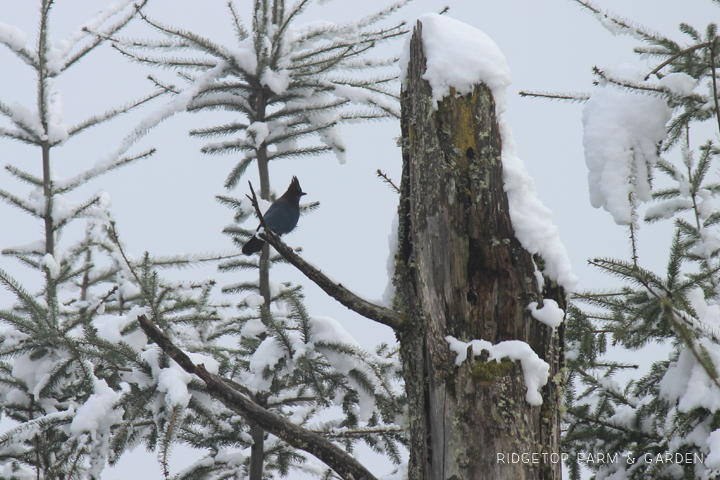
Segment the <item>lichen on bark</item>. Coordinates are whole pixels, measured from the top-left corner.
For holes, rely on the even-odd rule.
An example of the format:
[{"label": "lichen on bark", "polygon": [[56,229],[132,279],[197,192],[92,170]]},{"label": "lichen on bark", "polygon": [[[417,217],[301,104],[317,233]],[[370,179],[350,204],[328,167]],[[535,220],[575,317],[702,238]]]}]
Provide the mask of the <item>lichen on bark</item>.
[{"label": "lichen on bark", "polygon": [[422,77],[425,69],[420,22],[411,39],[407,79],[401,99],[403,163],[399,217],[399,241],[394,282],[397,290],[393,306],[405,320],[396,332],[400,342],[409,407],[410,460],[408,477],[413,480],[460,479],[560,479],[560,464],[498,464],[497,453],[559,452],[559,404],[562,382],[550,381],[543,389],[543,406],[530,406],[525,399],[527,391],[520,362],[485,362],[486,356],[471,357],[458,367],[445,339],[448,334],[464,342],[480,338],[494,344],[506,340],[523,340],[550,365],[550,378],[557,381],[562,359],[562,326],[554,330],[533,319],[526,306],[531,302],[553,297],[563,307],[563,291],[548,282],[544,293],[538,290],[533,259],[516,238],[509,216],[508,200],[503,188],[502,143],[491,90],[480,83],[469,96],[456,95],[454,90],[434,108],[430,87]]}]

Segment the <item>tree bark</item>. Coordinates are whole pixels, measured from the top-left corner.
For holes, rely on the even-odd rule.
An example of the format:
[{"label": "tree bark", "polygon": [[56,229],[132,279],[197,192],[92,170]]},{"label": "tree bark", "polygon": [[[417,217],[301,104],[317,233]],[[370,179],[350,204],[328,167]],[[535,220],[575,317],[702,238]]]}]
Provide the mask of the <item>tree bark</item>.
[{"label": "tree bark", "polygon": [[251,449],[250,465],[249,470],[249,480],[262,480],[263,476],[264,456],[264,430],[259,426],[254,423],[251,423],[251,434],[253,442]]},{"label": "tree bark", "polygon": [[[426,67],[419,21],[411,41],[407,80],[401,97],[403,162],[398,253],[396,260],[396,289],[395,306],[406,324],[396,332],[400,341],[409,406],[410,480],[560,479],[561,463],[552,453],[559,454],[559,406],[562,390],[562,326],[555,330],[534,319],[527,307],[531,301],[543,302],[536,282],[534,261],[515,236],[509,213],[508,200],[503,188],[502,145],[492,92],[480,83],[471,95],[457,97],[453,90],[434,110],[429,83],[422,79]],[[550,365],[550,379],[542,391],[543,405],[532,406],[526,402],[526,387],[520,362],[485,362],[485,358],[474,359],[472,354],[459,368],[445,338],[449,334],[462,341],[481,339],[496,343],[508,340],[523,340]],[[562,290],[547,281],[546,295],[564,307]],[[529,463],[510,463],[512,453],[528,454]]]},{"label": "tree bark", "polygon": [[[270,287],[270,270],[271,266],[269,261],[270,253],[269,245],[265,243],[260,253],[259,264],[259,292],[264,300],[261,309],[261,320],[267,325],[267,318],[270,314],[272,301]],[[251,449],[251,456],[249,474],[249,480],[262,480],[265,460],[264,445],[264,430],[258,425],[251,421],[251,435],[254,443]],[[260,190],[261,198],[266,201],[271,202],[269,173],[266,144],[262,143],[257,150],[257,161],[260,184]],[[263,122],[265,118],[267,103],[263,86],[259,85],[255,87],[256,97],[256,113],[254,121]]]}]

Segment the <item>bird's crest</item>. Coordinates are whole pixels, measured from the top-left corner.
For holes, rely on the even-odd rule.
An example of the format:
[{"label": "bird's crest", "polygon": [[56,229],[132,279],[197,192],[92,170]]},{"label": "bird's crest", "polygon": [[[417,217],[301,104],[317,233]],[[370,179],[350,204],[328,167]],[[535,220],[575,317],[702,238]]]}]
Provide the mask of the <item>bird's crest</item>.
[{"label": "bird's crest", "polygon": [[301,196],[305,194],[305,192],[303,192],[298,179],[296,176],[293,176],[292,180],[287,192],[289,193],[293,193],[297,195]]}]

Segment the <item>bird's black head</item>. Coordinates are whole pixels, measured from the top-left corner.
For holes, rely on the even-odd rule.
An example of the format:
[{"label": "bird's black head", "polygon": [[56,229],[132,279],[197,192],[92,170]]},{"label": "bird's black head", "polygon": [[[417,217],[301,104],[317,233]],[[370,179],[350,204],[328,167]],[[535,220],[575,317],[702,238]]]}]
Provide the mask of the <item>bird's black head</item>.
[{"label": "bird's black head", "polygon": [[298,202],[303,195],[307,194],[301,190],[303,189],[300,186],[299,181],[296,176],[294,176],[287,190],[282,196],[295,201]]}]

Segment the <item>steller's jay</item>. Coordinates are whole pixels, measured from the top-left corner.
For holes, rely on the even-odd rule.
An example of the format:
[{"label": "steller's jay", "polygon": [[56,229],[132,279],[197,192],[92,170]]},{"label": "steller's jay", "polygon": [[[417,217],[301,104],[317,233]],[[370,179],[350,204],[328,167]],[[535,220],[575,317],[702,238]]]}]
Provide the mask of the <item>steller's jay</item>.
[{"label": "steller's jay", "polygon": [[[301,196],[306,195],[300,187],[298,179],[294,176],[286,192],[272,204],[263,216],[267,227],[279,236],[290,232],[296,227],[299,217],[299,203]],[[242,248],[243,254],[248,255],[261,251],[266,242],[255,235]]]}]

